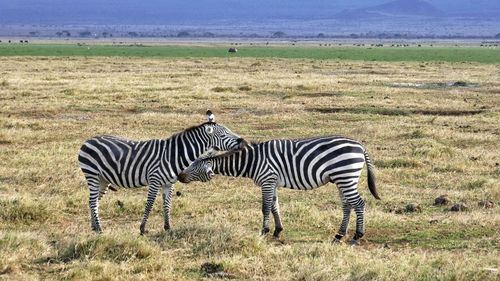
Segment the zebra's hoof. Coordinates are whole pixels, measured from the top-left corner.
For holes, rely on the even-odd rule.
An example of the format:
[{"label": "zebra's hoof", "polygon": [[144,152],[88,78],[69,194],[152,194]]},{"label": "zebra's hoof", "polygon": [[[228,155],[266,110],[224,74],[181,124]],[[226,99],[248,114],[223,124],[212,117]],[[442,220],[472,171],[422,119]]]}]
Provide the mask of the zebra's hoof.
[{"label": "zebra's hoof", "polygon": [[350,245],[354,247],[355,246],[359,246],[360,245],[360,241],[358,240],[352,239],[350,243]]},{"label": "zebra's hoof", "polygon": [[102,228],[99,226],[92,226],[92,230],[98,234],[102,233]]},{"label": "zebra's hoof", "polygon": [[341,245],[343,243],[342,240],[338,239],[339,238],[334,238],[331,243],[333,244],[331,245]]},{"label": "zebra's hoof", "polygon": [[140,234],[141,236],[146,234],[149,232],[145,229],[145,225],[142,225],[141,223],[140,230]]}]

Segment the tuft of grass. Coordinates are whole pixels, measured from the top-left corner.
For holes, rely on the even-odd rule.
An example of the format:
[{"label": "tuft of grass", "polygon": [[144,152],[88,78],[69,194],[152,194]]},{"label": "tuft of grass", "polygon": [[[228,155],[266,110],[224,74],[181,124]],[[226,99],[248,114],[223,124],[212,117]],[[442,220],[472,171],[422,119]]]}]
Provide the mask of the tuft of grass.
[{"label": "tuft of grass", "polygon": [[161,243],[168,247],[176,247],[180,244],[186,244],[191,245],[192,254],[210,257],[237,253],[245,255],[255,254],[263,250],[264,245],[257,236],[253,235],[249,236],[244,235],[235,228],[224,224],[220,224],[208,225],[204,224],[190,227],[182,226],[171,231],[158,238]]},{"label": "tuft of grass", "polygon": [[467,190],[472,190],[477,189],[482,190],[487,186],[488,182],[488,180],[483,178],[484,179],[479,179],[467,182],[466,183],[462,185],[462,189]]},{"label": "tuft of grass", "polygon": [[217,93],[224,92],[230,92],[235,90],[231,87],[222,87],[218,86],[216,87],[215,87],[211,89],[212,91]]},{"label": "tuft of grass", "polygon": [[440,173],[463,173],[464,171],[464,169],[448,164],[449,165],[441,166],[437,166],[432,168],[433,172]]},{"label": "tuft of grass", "polygon": [[251,87],[247,85],[243,85],[243,86],[238,87],[238,90],[243,91],[251,91],[252,89]]},{"label": "tuft of grass", "polygon": [[3,80],[0,82],[0,86],[5,87],[9,86],[9,82],[8,81],[4,79],[5,80]]},{"label": "tuft of grass", "polygon": [[404,134],[401,136],[407,139],[418,139],[426,137],[425,133],[422,130],[418,129],[413,131],[410,133]]},{"label": "tuft of grass", "polygon": [[54,259],[58,261],[67,263],[76,260],[106,260],[116,262],[120,262],[134,260],[140,260],[147,259],[158,254],[156,249],[146,241],[142,239],[138,239],[134,237],[127,236],[123,237],[117,236],[112,236],[103,234],[92,238],[81,240],[75,240],[66,245],[62,246],[57,255]]},{"label": "tuft of grass", "polygon": [[415,160],[403,159],[393,159],[389,160],[376,160],[374,165],[378,168],[388,168],[392,169],[397,168],[417,168],[421,166],[421,164]]},{"label": "tuft of grass", "polygon": [[5,221],[16,223],[32,224],[33,223],[41,223],[46,222],[49,218],[51,214],[48,207],[45,202],[42,202],[31,200],[24,198],[18,198],[14,199],[0,199],[0,218]]}]

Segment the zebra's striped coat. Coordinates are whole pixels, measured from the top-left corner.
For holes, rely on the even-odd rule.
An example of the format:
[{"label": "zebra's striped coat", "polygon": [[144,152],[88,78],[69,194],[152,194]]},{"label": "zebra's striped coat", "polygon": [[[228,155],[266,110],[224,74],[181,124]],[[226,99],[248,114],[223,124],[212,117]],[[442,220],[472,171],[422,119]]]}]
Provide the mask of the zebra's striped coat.
[{"label": "zebra's striped coat", "polygon": [[342,201],[344,214],[340,230],[336,236],[337,242],[346,234],[351,208],[354,208],[357,215],[356,233],[353,239],[354,244],[364,235],[364,202],[357,191],[357,186],[365,161],[368,167],[368,180],[369,188],[374,197],[379,199],[376,190],[372,164],[364,147],[358,142],[348,138],[337,136],[330,136],[296,140],[274,140],[250,145],[239,151],[198,159],[179,175],[179,181],[187,183],[191,181],[208,181],[216,174],[228,176],[239,176],[251,178],[262,188],[262,201],[263,223],[262,234],[269,232],[269,215],[272,211],[275,222],[275,229],[274,236],[278,237],[283,228],[281,223],[277,193],[277,187],[307,190],[319,187],[331,182],[337,185]]},{"label": "zebra's striped coat", "polygon": [[112,136],[100,136],[89,139],[82,146],[78,157],[81,169],[85,175],[90,192],[89,199],[89,205],[91,212],[91,221],[92,229],[97,232],[102,232],[100,220],[98,214],[98,203],[101,195],[105,193],[108,186],[127,187],[136,187],[149,186],[144,215],[140,228],[141,234],[145,234],[145,226],[157,194],[160,188],[163,186],[164,230],[170,229],[170,216],[172,185],[177,181],[177,175],[193,161],[210,149],[233,150],[245,145],[245,141],[225,127],[212,121],[213,116],[208,122],[178,133],[167,139],[162,139],[143,141],[134,141]]}]

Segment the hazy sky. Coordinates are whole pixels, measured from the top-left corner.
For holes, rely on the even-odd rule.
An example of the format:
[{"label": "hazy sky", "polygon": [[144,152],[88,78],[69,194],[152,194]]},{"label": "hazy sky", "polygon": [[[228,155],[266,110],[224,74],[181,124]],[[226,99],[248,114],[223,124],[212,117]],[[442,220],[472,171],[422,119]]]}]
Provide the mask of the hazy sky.
[{"label": "hazy sky", "polygon": [[[170,22],[191,20],[238,19],[253,19],[286,18],[303,19],[326,18],[331,17],[347,8],[360,8],[388,2],[388,0],[199,0],[195,1],[181,0],[0,0],[0,23],[46,23],[50,24],[65,23],[77,23],[116,24],[131,23],[160,24],[164,22]],[[500,0],[426,0],[448,14],[462,14],[491,16],[500,15]]]}]

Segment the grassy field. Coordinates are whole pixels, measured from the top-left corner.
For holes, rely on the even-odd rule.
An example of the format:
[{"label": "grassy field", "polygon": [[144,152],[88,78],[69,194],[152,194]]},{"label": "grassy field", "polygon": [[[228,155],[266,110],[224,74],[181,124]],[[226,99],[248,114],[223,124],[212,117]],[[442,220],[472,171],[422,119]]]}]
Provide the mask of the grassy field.
[{"label": "grassy field", "polygon": [[500,63],[500,52],[497,48],[491,49],[475,47],[415,47],[398,48],[384,47],[341,47],[337,46],[331,47],[321,47],[309,45],[281,46],[237,46],[239,52],[231,54],[227,52],[227,46],[198,46],[186,45],[182,46],[168,45],[148,45],[126,44],[108,45],[104,44],[96,45],[80,44],[10,44],[2,43],[0,47],[0,56],[114,56],[137,57],[180,58],[190,57],[194,58],[235,57],[262,58],[299,58],[320,60],[325,59],[342,59],[372,61],[420,61],[424,62],[431,61]]},{"label": "grassy field", "polygon": [[[499,63],[388,62],[270,58],[190,58],[47,56],[0,56],[0,280],[198,280],[204,278],[207,264],[223,270],[238,280],[498,280],[500,236],[500,163],[500,67]],[[365,237],[359,247],[329,244],[339,226],[342,215],[336,188],[330,185],[308,192],[279,190],[284,228],[281,241],[258,238],[261,223],[260,192],[249,179],[218,177],[209,183],[175,184],[181,195],[173,198],[172,219],[173,231],[162,232],[162,210],[158,199],[149,221],[149,235],[139,237],[139,226],[146,198],[146,188],[108,192],[101,202],[101,216],[105,233],[97,235],[90,230],[87,187],[77,161],[78,149],[85,139],[98,134],[112,134],[134,139],[165,138],[178,131],[205,121],[204,113],[208,108],[214,111],[218,121],[249,140],[260,141],[271,139],[340,134],[360,140],[366,145],[375,163],[380,202],[369,195],[365,175],[358,189],[367,202]],[[434,206],[434,198],[446,194],[451,202],[444,206]],[[449,211],[454,203],[463,203],[469,208],[462,212]],[[408,203],[419,204],[421,212],[404,212]],[[494,208],[484,208],[478,205],[483,199],[495,203]],[[352,235],[354,223],[353,218],[348,232]]]}]

